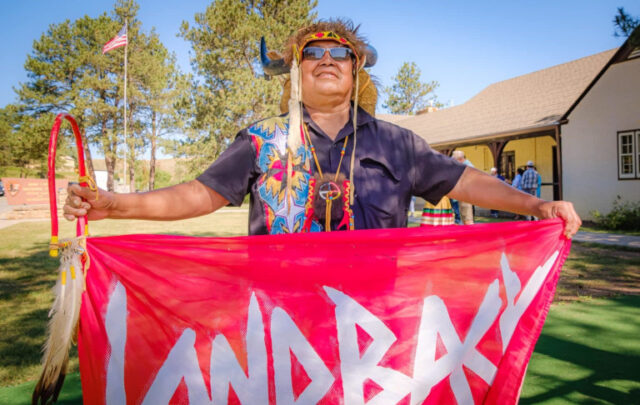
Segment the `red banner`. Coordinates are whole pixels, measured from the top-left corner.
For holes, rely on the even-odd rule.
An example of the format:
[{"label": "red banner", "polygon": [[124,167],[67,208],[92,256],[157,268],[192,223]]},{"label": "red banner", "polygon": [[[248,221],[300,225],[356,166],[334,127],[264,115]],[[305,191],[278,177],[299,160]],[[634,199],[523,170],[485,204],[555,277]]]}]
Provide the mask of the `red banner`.
[{"label": "red banner", "polygon": [[79,350],[84,402],[90,404],[162,404],[167,403],[232,404],[398,404],[516,404],[527,365],[552,300],[561,267],[569,251],[570,241],[563,238],[561,220],[480,225],[227,238],[200,238],[176,236],[140,235],[88,238],[87,247],[91,262],[81,312]]}]

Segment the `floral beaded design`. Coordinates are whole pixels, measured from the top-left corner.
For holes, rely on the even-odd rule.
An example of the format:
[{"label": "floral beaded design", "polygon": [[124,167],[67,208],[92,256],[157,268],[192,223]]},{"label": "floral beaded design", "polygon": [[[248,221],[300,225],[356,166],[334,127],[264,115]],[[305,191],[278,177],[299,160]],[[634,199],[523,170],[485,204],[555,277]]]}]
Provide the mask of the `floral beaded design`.
[{"label": "floral beaded design", "polygon": [[270,118],[259,122],[248,128],[248,132],[251,137],[256,150],[256,160],[261,173],[257,183],[259,197],[264,208],[268,233],[273,234],[291,233],[308,231],[313,232],[322,231],[321,225],[310,217],[308,202],[312,195],[310,191],[312,177],[309,152],[304,142],[293,155],[291,187],[287,189],[287,141],[289,125],[289,120],[286,116]]}]

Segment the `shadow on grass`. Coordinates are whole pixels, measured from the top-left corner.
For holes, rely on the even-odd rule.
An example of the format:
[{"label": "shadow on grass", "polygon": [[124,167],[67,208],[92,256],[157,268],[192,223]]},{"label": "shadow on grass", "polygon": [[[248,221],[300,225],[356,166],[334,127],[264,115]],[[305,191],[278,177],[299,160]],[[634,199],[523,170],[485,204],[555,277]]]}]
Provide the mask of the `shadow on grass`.
[{"label": "shadow on grass", "polygon": [[584,403],[594,403],[595,399],[615,404],[633,404],[640,399],[640,389],[636,388],[627,393],[606,385],[609,380],[626,380],[637,381],[640,376],[637,366],[640,362],[640,356],[630,356],[592,348],[584,345],[550,336],[541,336],[536,346],[536,353],[552,357],[570,363],[575,367],[590,369],[591,373],[586,377],[573,380],[561,380],[559,374],[555,379],[549,374],[539,376],[546,380],[554,381],[555,387],[543,393],[519,400],[521,404],[537,404],[547,400],[558,398],[566,398],[571,394],[578,393],[586,397]]},{"label": "shadow on grass", "polygon": [[579,242],[572,245],[570,254],[563,267],[559,282],[555,301],[571,301],[578,300],[584,297],[606,297],[611,296],[640,294],[640,250],[636,249],[632,250],[608,247],[601,245],[586,245]]},{"label": "shadow on grass", "polygon": [[547,323],[537,343],[528,371],[520,404],[563,403],[591,404],[596,403],[623,404],[640,404],[640,341],[638,337],[640,333],[640,297],[620,297],[606,301],[598,300],[553,308]]},{"label": "shadow on grass", "polygon": [[[17,386],[11,387],[0,388],[0,403],[4,405],[27,405],[31,404],[31,398],[36,382],[32,381]],[[80,377],[78,373],[68,374],[65,379],[64,384],[57,402],[58,405],[78,405],[82,404],[82,393]]]},{"label": "shadow on grass", "polygon": [[56,277],[56,270],[59,264],[58,260],[49,257],[47,248],[44,244],[42,249],[33,250],[33,253],[28,252],[24,256],[7,258],[5,257],[0,257],[0,269],[2,269],[3,274],[0,279],[0,300],[13,300],[24,297],[33,292],[52,287]]},{"label": "shadow on grass", "polygon": [[[3,314],[0,320],[0,385],[9,385],[30,379],[37,378],[48,319],[48,312],[53,300],[51,289],[54,285],[57,274],[58,261],[49,257],[46,249],[28,252],[23,257],[0,258],[0,308]],[[72,348],[71,357],[77,357],[75,348]]]}]

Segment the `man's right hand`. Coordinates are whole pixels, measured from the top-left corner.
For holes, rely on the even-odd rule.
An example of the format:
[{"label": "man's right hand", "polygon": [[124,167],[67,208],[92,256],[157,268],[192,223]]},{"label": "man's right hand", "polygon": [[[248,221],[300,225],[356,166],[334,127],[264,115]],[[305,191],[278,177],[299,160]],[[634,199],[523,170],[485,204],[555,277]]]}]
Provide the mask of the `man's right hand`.
[{"label": "man's right hand", "polygon": [[88,220],[100,220],[108,217],[110,212],[114,209],[115,201],[115,194],[102,189],[92,190],[87,187],[83,187],[78,184],[70,184],[67,189],[68,195],[63,208],[64,217],[71,222],[81,216],[88,215]]}]

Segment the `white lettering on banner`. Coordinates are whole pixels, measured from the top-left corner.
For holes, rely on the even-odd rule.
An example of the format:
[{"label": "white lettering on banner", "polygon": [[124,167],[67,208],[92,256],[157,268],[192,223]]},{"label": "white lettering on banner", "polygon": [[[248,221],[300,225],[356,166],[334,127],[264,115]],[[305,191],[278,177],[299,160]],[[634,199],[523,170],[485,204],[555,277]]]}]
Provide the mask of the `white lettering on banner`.
[{"label": "white lettering on banner", "polygon": [[542,266],[537,267],[524,289],[519,297],[518,302],[515,302],[515,297],[520,291],[521,287],[521,283],[518,277],[511,269],[506,255],[503,253],[501,257],[501,268],[507,296],[507,306],[500,318],[499,325],[501,334],[503,354],[505,352],[517,325],[520,319],[535,297],[543,284],[559,255],[559,251],[555,251]]},{"label": "white lettering on banner", "polygon": [[267,357],[264,327],[262,316],[255,294],[252,293],[249,306],[246,337],[247,350],[248,378],[238,361],[234,352],[224,335],[218,334],[213,342],[210,366],[211,386],[214,405],[227,404],[229,384],[231,386],[242,404],[268,404],[268,388]]},{"label": "white lettering on banner", "polygon": [[183,332],[179,339],[172,348],[170,352],[156,376],[143,401],[143,405],[168,404],[183,378],[187,387],[189,403],[194,404],[211,404],[209,397],[199,365],[195,346],[196,333],[191,329],[187,328]]},{"label": "white lettering on banner", "polygon": [[105,317],[105,328],[110,347],[110,355],[107,367],[106,390],[105,396],[107,405],[118,405],[126,403],[126,397],[124,380],[125,347],[127,336],[127,297],[125,288],[120,282],[116,282],[115,287],[110,297]]},{"label": "white lettering on banner", "polygon": [[[277,307],[272,311],[271,326],[272,347],[276,400],[277,404],[291,405],[296,404],[315,404],[323,398],[334,383],[335,379],[320,357],[290,317],[283,309]],[[291,351],[295,354],[311,381],[297,399],[294,398],[291,368]]]},{"label": "white lettering on banner", "polygon": [[[365,405],[363,386],[364,382],[369,378],[384,389],[366,403],[371,405],[382,404],[395,404],[412,391],[411,378],[395,370],[377,365],[397,338],[391,330],[379,319],[350,297],[339,291],[329,287],[324,287],[325,291],[336,305],[335,309],[340,359],[340,367],[343,385],[345,405]],[[356,325],[358,325],[371,336],[372,341],[363,354],[360,353]]]},{"label": "white lettering on banner", "polygon": [[[383,389],[365,403],[373,405],[395,403],[411,394],[411,404],[423,403],[433,387],[447,378],[458,404],[473,404],[473,396],[462,366],[471,370],[488,384],[492,384],[497,372],[496,366],[477,349],[477,345],[498,317],[502,303],[499,293],[501,282],[497,279],[491,282],[463,341],[456,331],[444,301],[435,295],[424,298],[416,344],[413,377],[379,364],[397,338],[383,322],[351,297],[336,289],[324,285],[324,290],[334,304],[341,378],[345,405],[365,405],[364,384],[369,378]],[[192,329],[186,328],[170,351],[144,397],[144,404],[161,404],[169,402],[184,378],[190,403],[220,405],[227,404],[230,385],[242,404],[265,404],[269,402],[268,361],[263,317],[256,296],[252,293],[248,308],[246,340],[248,369],[245,373],[226,337],[220,333],[213,339],[210,362],[211,400],[200,368],[195,345],[196,335]],[[271,336],[276,403],[290,405],[315,404],[325,397],[335,381],[335,377],[286,311],[277,306],[271,313]],[[106,404],[126,403],[124,376],[125,346],[127,335],[127,300],[125,288],[118,282],[110,297],[105,318],[105,326],[111,351],[107,367]],[[560,253],[556,251],[544,264],[536,269],[516,301],[521,285],[519,278],[510,268],[506,255],[502,255],[500,264],[507,297],[507,306],[498,320],[504,353],[520,319],[539,291]],[[311,380],[296,400],[293,390],[291,354],[293,352]],[[369,345],[362,354],[358,341],[358,326],[372,337]],[[438,335],[447,352],[436,360]]]},{"label": "white lettering on banner", "polygon": [[[462,367],[464,365],[480,376],[488,384],[492,384],[497,368],[483,355],[475,347],[497,318],[502,302],[499,296],[499,281],[495,280],[489,287],[468,332],[464,343],[460,340],[444,303],[438,296],[430,296],[425,299],[418,335],[418,339],[414,367],[414,386],[411,397],[411,404],[421,404],[427,397],[432,387],[450,375],[449,382],[458,404],[473,404],[473,399],[470,388]],[[447,352],[436,361],[437,338],[439,334]]]}]

